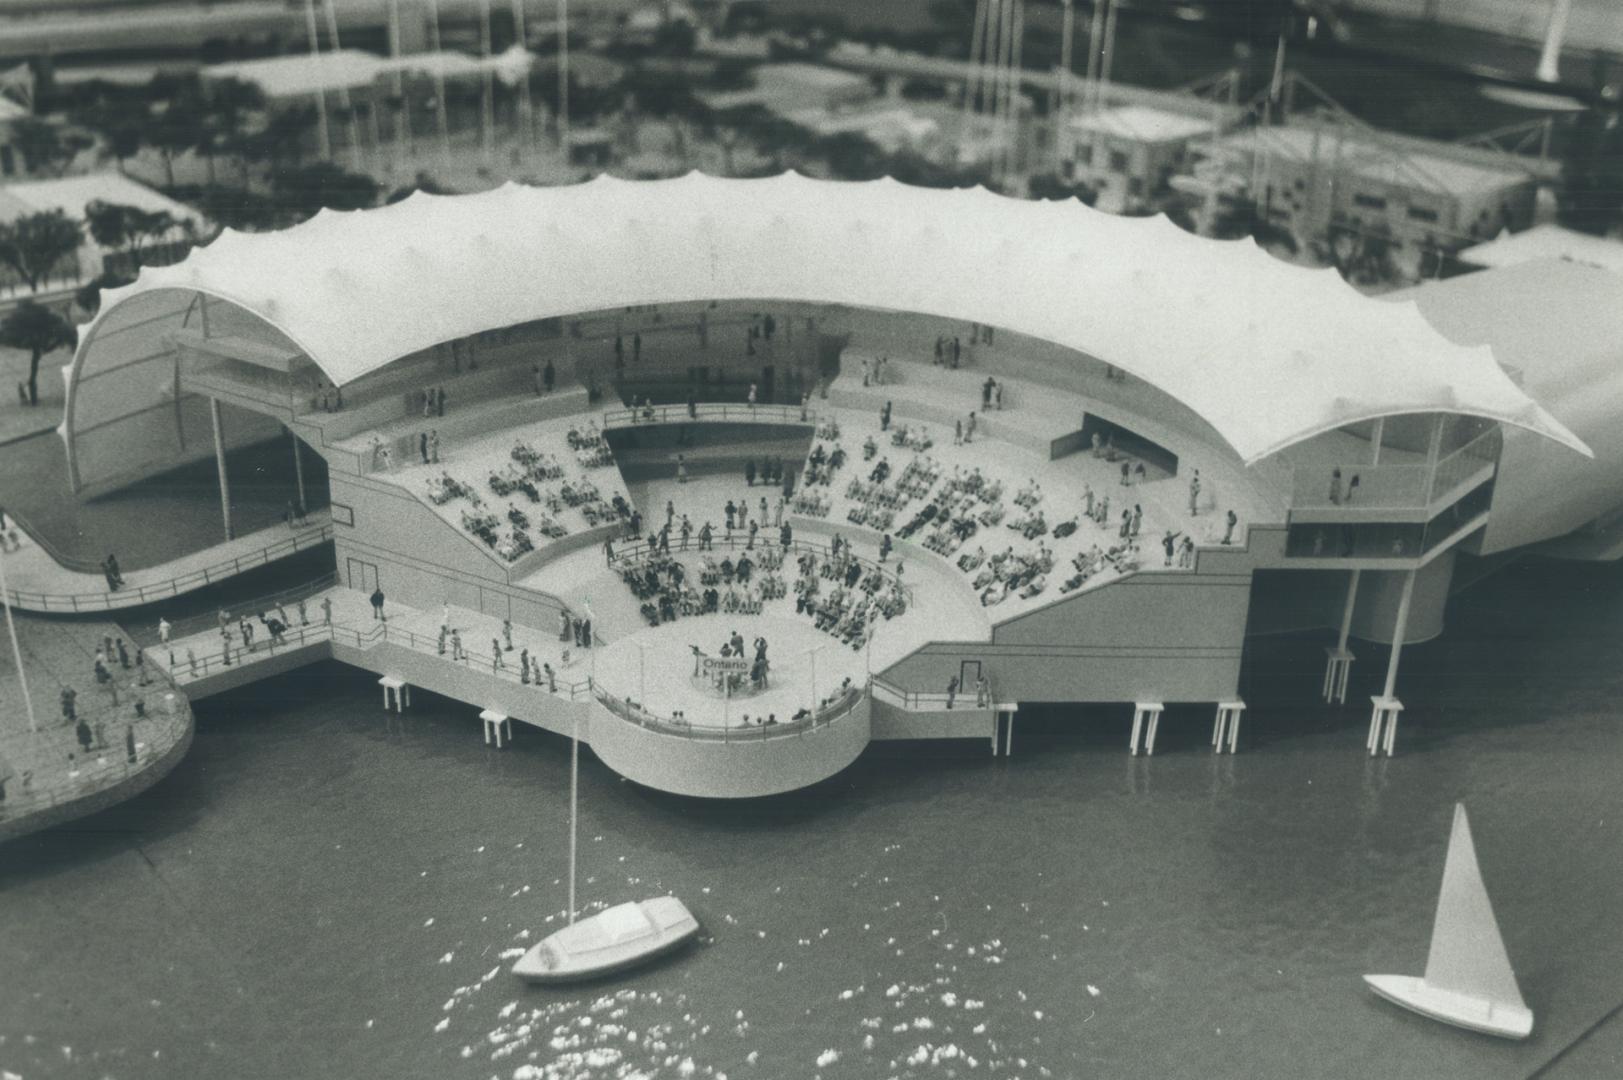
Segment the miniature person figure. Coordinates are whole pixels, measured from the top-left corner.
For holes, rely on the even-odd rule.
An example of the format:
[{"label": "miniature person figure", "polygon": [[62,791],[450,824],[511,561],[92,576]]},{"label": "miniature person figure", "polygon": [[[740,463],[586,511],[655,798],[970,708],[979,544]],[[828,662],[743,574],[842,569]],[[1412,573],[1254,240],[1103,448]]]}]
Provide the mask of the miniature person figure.
[{"label": "miniature person figure", "polygon": [[1189,512],[1191,516],[1196,516],[1198,509],[1198,502],[1201,486],[1199,471],[1194,469],[1191,477],[1189,491]]},{"label": "miniature person figure", "polygon": [[960,686],[959,678],[956,676],[951,677],[947,686],[947,693],[946,708],[950,710],[954,708],[955,698]]},{"label": "miniature person figure", "polygon": [[453,629],[451,634],[452,648],[452,657],[453,661],[462,661],[466,659],[466,654],[463,648],[462,640],[458,629]]},{"label": "miniature person figure", "polygon": [[1233,533],[1237,523],[1237,515],[1233,509],[1229,509],[1226,514],[1226,527],[1224,535],[1221,541],[1222,545],[1228,545],[1232,544]]},{"label": "miniature person figure", "polygon": [[380,585],[379,585],[370,596],[370,600],[375,620],[386,621],[384,611],[385,597]]},{"label": "miniature person figure", "polygon": [[505,651],[513,651],[514,647],[512,641],[512,626],[510,618],[504,618],[503,623],[502,635],[505,642]]},{"label": "miniature person figure", "polygon": [[440,462],[440,438],[436,429],[431,429],[429,436],[429,451],[431,463],[436,464]]},{"label": "miniature person figure", "polygon": [[329,627],[332,625],[332,602],[330,596],[324,596],[321,605],[323,613],[323,625]]},{"label": "miniature person figure", "polygon": [[1332,470],[1328,494],[1329,502],[1333,505],[1340,505],[1342,497],[1342,474],[1338,466]]}]

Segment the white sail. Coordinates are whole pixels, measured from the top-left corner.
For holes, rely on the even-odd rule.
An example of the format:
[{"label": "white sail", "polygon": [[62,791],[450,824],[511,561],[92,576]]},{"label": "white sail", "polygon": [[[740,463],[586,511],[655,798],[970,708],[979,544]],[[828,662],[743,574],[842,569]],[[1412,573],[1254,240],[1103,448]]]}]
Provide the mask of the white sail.
[{"label": "white sail", "polygon": [[1429,986],[1484,999],[1498,1006],[1507,1005],[1526,1010],[1480,872],[1464,805],[1457,803],[1424,980]]}]

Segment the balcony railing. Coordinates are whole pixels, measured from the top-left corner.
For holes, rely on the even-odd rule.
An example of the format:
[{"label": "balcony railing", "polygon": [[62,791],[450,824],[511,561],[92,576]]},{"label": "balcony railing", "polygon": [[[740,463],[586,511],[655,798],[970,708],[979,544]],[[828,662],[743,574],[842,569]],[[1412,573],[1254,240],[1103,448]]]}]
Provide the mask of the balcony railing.
[{"label": "balcony railing", "polygon": [[1362,462],[1332,462],[1293,470],[1292,510],[1369,509],[1421,510],[1426,508],[1483,469],[1495,465],[1503,440],[1499,430],[1494,428],[1484,432],[1430,466],[1421,462],[1383,465]]},{"label": "balcony railing", "polygon": [[1428,467],[1423,464],[1372,465],[1367,463],[1331,463],[1296,469],[1293,482],[1292,509],[1357,508],[1412,509],[1424,508],[1429,501]]},{"label": "balcony railing", "polygon": [[698,421],[718,422],[723,421],[807,425],[816,424],[816,411],[799,405],[728,403],[698,403],[691,408],[686,404],[652,405],[606,411],[603,416],[603,429],[621,428],[645,424],[684,423]]},{"label": "balcony railing", "polygon": [[908,711],[945,711],[950,699],[953,708],[978,709],[992,709],[997,699],[989,681],[984,693],[978,693],[975,687],[950,695],[945,692],[925,692],[905,690],[875,676],[871,685],[873,697]]},{"label": "balcony railing", "polygon": [[11,589],[10,601],[21,609],[39,612],[91,612],[133,607],[176,596],[237,575],[246,570],[265,565],[278,559],[328,542],[334,537],[331,524],[309,529],[265,547],[217,564],[183,574],[169,580],[111,591],[72,593],[43,593]]},{"label": "balcony railing", "polygon": [[1496,427],[1483,433],[1438,461],[1431,485],[1430,500],[1435,501],[1485,468],[1494,466],[1498,460],[1502,444],[1502,432]]}]

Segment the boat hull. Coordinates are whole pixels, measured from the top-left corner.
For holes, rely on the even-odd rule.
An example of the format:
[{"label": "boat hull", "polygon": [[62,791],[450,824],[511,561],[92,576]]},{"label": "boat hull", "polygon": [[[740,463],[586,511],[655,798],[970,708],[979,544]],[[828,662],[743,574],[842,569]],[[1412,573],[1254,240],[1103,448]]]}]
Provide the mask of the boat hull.
[{"label": "boat hull", "polygon": [[[697,937],[701,926],[678,899],[671,897],[659,897],[650,900],[621,905],[555,932],[525,953],[513,966],[513,973],[528,982],[540,985],[566,984],[605,978],[651,962],[685,947]],[[581,942],[591,937],[593,922],[631,908],[639,910],[649,925],[649,932],[632,938],[607,941],[584,949]]]},{"label": "boat hull", "polygon": [[1524,1039],[1530,1035],[1533,1024],[1533,1013],[1525,1007],[1494,1002],[1487,999],[1434,987],[1418,976],[1390,975],[1365,975],[1364,980],[1374,993],[1391,1002],[1434,1020],[1481,1033],[1512,1039]]}]

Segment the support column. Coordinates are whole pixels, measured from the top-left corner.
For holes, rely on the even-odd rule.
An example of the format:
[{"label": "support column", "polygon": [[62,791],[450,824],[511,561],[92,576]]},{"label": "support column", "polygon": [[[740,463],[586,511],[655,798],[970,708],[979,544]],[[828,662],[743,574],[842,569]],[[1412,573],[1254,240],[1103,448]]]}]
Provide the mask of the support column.
[{"label": "support column", "polygon": [[1351,666],[1355,658],[1348,648],[1350,627],[1361,577],[1361,570],[1354,569],[1350,577],[1337,644],[1334,649],[1326,649],[1327,665],[1323,688],[1324,701],[1344,705]]},{"label": "support column", "polygon": [[210,408],[222,505],[222,514],[226,541],[234,538],[231,517],[229,485],[225,455],[220,404],[218,399],[210,397]]},{"label": "support column", "polygon": [[1384,750],[1389,758],[1393,754],[1397,724],[1403,706],[1395,697],[1395,687],[1402,647],[1410,609],[1416,574],[1416,570],[1409,570],[1406,575],[1396,620],[1392,646],[1383,693],[1372,698],[1372,712],[1370,728],[1366,743],[1367,749],[1372,756]]},{"label": "support column", "polygon": [[307,507],[301,449],[298,437],[289,428],[288,432],[292,440],[295,469],[297,498],[296,509],[302,511]]},{"label": "support column", "polygon": [[1382,444],[1384,437],[1385,417],[1375,418],[1371,441],[1371,465],[1378,465],[1380,461]]}]

